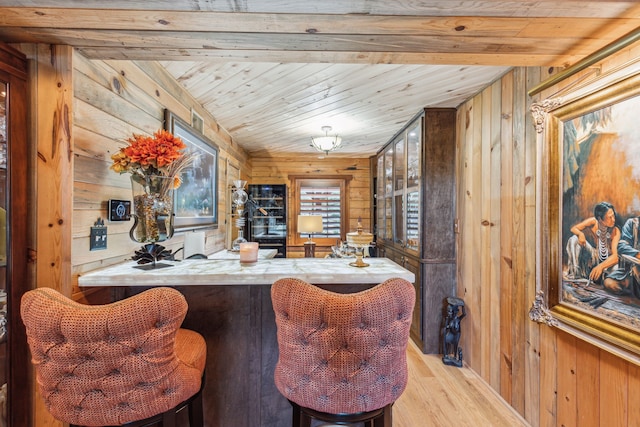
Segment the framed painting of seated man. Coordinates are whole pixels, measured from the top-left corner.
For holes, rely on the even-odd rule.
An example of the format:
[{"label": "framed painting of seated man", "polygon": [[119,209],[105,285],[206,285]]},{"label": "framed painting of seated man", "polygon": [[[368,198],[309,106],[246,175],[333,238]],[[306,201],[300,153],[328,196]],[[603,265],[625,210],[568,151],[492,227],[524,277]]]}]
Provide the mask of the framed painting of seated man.
[{"label": "framed painting of seated man", "polygon": [[640,364],[640,70],[623,75],[612,74],[594,79],[571,92],[533,105],[532,110],[539,134],[540,162],[539,244],[540,252],[538,297],[530,313],[532,320],[547,319],[546,323],[557,326]]}]

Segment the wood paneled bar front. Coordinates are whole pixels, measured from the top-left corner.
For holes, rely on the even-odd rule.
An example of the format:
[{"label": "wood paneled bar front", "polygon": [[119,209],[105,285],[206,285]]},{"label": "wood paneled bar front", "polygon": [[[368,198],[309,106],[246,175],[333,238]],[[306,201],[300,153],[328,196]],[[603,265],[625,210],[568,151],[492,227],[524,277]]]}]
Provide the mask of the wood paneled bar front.
[{"label": "wood paneled bar front", "polygon": [[79,287],[113,286],[114,299],[124,298],[154,286],[168,286],[178,288],[185,296],[190,307],[183,326],[200,332],[207,342],[206,382],[204,392],[205,425],[211,427],[231,426],[238,427],[280,427],[291,424],[291,406],[276,388],[272,378],[278,355],[275,320],[270,297],[270,286],[275,280],[286,277],[295,277],[329,290],[345,293],[360,291],[374,286],[390,278],[401,277],[413,283],[415,274],[386,258],[367,258],[368,268],[349,267],[349,259],[274,258],[262,259],[250,266],[243,265],[237,260],[188,260],[167,262],[171,267],[152,270],[136,269],[133,261],[89,272],[79,277]]}]

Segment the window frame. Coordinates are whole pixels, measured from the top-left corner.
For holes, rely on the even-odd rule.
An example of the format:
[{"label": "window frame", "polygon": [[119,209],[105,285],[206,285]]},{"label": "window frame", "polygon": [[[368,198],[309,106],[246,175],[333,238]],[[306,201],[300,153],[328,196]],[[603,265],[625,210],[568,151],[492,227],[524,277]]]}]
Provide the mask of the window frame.
[{"label": "window frame", "polygon": [[[352,178],[350,175],[317,175],[312,177],[307,175],[300,176],[296,175],[289,176],[293,192],[293,203],[291,203],[290,218],[292,218],[290,232],[292,246],[302,246],[308,239],[308,237],[301,237],[297,230],[297,219],[300,212],[300,196],[302,187],[325,186],[333,186],[340,187],[340,241],[345,241],[348,226],[349,204],[349,184]],[[331,246],[337,243],[337,238],[331,238],[311,237],[317,246]]]}]

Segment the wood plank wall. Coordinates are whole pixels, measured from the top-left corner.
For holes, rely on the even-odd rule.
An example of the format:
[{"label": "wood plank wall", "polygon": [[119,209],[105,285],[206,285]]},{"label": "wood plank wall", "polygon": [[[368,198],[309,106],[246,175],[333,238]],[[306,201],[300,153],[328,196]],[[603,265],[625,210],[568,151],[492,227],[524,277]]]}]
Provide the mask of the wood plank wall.
[{"label": "wood plank wall", "polygon": [[[204,133],[220,148],[218,177],[220,189],[224,188],[227,163],[242,164],[247,162],[247,156],[187,92],[156,63],[123,61],[91,61],[77,53],[73,56],[74,79],[74,118],[73,123],[74,161],[72,265],[75,278],[83,272],[128,259],[139,246],[130,240],[128,233],[133,222],[105,222],[108,228],[107,250],[89,251],[89,231],[99,217],[106,220],[108,199],[131,199],[131,188],[128,174],[119,175],[109,169],[111,162],[110,157],[134,133],[151,133],[163,127],[164,109],[168,108],[189,123],[192,109],[205,119]],[[227,227],[226,221],[227,191],[219,191],[218,209],[219,223],[217,229],[206,229],[206,251],[211,252],[223,249]],[[164,245],[169,249],[176,250],[182,246],[183,235],[177,234]],[[74,293],[78,292],[77,279],[74,284]]]},{"label": "wood plank wall", "polygon": [[[252,174],[249,184],[286,184],[288,189],[288,218],[294,218],[293,204],[294,196],[288,175],[294,175],[301,176],[308,175],[310,178],[323,175],[344,175],[351,176],[348,198],[349,202],[348,232],[356,231],[358,217],[362,219],[362,224],[365,231],[371,230],[372,223],[371,202],[371,183],[370,162],[369,158],[354,159],[334,157],[330,154],[322,158],[318,156],[262,158],[250,158]],[[288,232],[287,257],[304,257],[304,248],[293,244],[291,236],[295,234],[295,219],[287,224]],[[331,248],[318,245],[316,249],[316,257],[322,257],[331,252]]]},{"label": "wood plank wall", "polygon": [[[529,108],[532,102],[549,97],[589,70],[546,90],[530,99],[526,91],[558,70],[543,68],[516,68],[459,107],[457,134],[457,215],[459,220],[458,251],[458,294],[467,304],[467,316],[463,321],[462,346],[466,363],[477,372],[510,404],[534,426],[638,426],[640,422],[637,400],[640,393],[639,367],[560,330],[529,321],[528,314],[536,292],[536,166],[538,150]],[[634,47],[611,57],[599,65],[603,72],[640,57],[640,47]]]}]

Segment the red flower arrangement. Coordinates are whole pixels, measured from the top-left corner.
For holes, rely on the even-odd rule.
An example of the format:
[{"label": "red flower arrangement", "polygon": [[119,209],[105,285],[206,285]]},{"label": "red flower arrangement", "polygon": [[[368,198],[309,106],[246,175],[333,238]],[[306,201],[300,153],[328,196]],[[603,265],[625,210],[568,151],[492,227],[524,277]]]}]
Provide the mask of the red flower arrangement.
[{"label": "red flower arrangement", "polygon": [[130,232],[131,239],[140,243],[153,244],[144,250],[156,250],[163,251],[164,247],[155,244],[171,238],[173,234],[173,190],[181,185],[181,174],[184,169],[191,165],[197,154],[185,152],[186,146],[182,140],[165,130],[159,130],[151,136],[135,134],[127,140],[128,144],[110,157],[114,161],[110,168],[117,173],[131,173],[133,199],[132,212],[135,222]]},{"label": "red flower arrangement", "polygon": [[191,164],[193,160],[193,155],[181,152],[187,147],[180,138],[165,130],[159,130],[152,136],[135,134],[126,141],[130,144],[111,156],[113,163],[110,168],[117,173],[131,173],[134,180],[144,183],[149,176],[163,176],[173,178],[173,189],[178,188],[182,182],[180,177],[182,170]]}]

